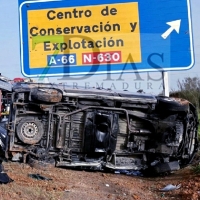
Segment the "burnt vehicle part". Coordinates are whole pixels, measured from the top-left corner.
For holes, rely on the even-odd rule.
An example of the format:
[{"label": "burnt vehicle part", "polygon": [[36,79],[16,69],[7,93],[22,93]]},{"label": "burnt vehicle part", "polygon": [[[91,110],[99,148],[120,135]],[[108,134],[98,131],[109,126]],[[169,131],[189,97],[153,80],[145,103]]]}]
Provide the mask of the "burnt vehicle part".
[{"label": "burnt vehicle part", "polygon": [[198,147],[197,132],[198,121],[196,111],[193,105],[185,100],[172,98],[125,92],[117,92],[109,90],[99,89],[74,89],[60,85],[24,83],[20,83],[13,87],[11,109],[8,124],[8,136],[6,145],[5,156],[9,159],[36,162],[52,163],[56,166],[69,167],[99,170],[107,169],[114,170],[146,170],[150,169],[158,174],[180,169],[180,167],[190,163]]}]

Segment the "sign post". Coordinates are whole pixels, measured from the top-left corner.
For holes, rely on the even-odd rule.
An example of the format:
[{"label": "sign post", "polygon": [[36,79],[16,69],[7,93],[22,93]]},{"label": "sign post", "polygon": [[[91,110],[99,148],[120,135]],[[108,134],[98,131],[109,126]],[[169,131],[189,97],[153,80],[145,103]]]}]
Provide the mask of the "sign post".
[{"label": "sign post", "polygon": [[48,76],[81,75],[130,72],[158,71],[181,70],[190,69],[194,63],[193,46],[190,9],[190,0],[147,0],[128,0],[109,0],[85,1],[79,0],[75,1],[69,0],[19,0],[20,33],[21,53],[21,69],[24,76],[29,77]]},{"label": "sign post", "polygon": [[163,90],[164,96],[170,97],[169,96],[169,85],[168,72],[163,71],[162,73],[163,85]]}]

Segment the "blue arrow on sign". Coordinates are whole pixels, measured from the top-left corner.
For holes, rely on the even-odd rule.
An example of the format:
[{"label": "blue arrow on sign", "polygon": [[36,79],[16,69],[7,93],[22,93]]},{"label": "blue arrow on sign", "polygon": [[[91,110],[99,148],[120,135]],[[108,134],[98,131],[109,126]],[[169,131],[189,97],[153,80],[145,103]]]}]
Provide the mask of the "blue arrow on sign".
[{"label": "blue arrow on sign", "polygon": [[125,1],[121,0],[98,0],[94,2],[90,0],[84,1],[79,0],[75,1],[69,0],[19,0],[20,37],[21,55],[21,66],[22,74],[27,77],[50,76],[77,75],[88,75],[108,73],[121,73],[149,71],[159,71],[182,70],[190,69],[194,64],[193,42],[190,4],[190,0],[147,0],[136,0],[138,1],[130,0]]}]

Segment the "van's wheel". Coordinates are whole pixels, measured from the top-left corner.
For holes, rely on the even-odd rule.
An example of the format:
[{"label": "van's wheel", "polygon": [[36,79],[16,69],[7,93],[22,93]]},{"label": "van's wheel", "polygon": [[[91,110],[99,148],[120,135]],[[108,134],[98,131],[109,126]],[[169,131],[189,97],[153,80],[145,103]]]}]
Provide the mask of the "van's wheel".
[{"label": "van's wheel", "polygon": [[179,112],[184,111],[182,112],[187,112],[189,108],[189,104],[187,100],[181,99],[177,99],[165,97],[158,97],[158,102],[157,109],[161,111],[175,111]]},{"label": "van's wheel", "polygon": [[187,116],[186,135],[185,133],[184,141],[185,147],[184,145],[183,154],[185,164],[187,164],[191,163],[194,157],[195,153],[198,149],[198,140],[197,123],[198,123],[196,119],[195,118],[194,114],[191,110],[190,112]]},{"label": "van's wheel", "polygon": [[24,118],[26,119],[22,119],[17,126],[17,135],[20,140],[24,143],[29,144],[34,144],[40,141],[44,133],[43,126],[43,124],[38,120],[34,118]]}]

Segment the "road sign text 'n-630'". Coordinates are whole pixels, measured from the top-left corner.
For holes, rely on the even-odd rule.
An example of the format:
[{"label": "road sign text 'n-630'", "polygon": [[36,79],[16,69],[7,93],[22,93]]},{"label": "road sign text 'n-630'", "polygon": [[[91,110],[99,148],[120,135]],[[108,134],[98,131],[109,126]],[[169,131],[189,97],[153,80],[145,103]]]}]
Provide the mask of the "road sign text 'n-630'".
[{"label": "road sign text 'n-630'", "polygon": [[79,0],[74,1],[70,0],[19,0],[20,33],[21,55],[21,67],[23,75],[30,77],[35,77],[42,74],[46,76],[80,75],[110,73],[153,71],[183,70],[191,68],[194,64],[193,44],[191,19],[190,0],[125,0],[99,0],[93,1],[89,0],[85,1]]}]

